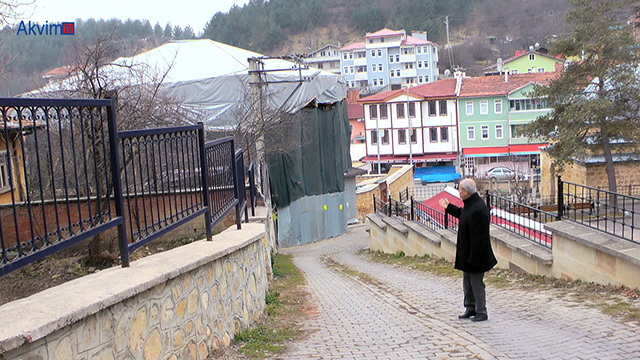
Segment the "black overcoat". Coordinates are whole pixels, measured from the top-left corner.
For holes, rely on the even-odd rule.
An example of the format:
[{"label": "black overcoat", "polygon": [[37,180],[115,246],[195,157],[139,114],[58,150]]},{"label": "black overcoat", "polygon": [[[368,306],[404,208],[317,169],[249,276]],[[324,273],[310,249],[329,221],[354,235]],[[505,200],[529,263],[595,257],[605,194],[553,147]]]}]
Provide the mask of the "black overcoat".
[{"label": "black overcoat", "polygon": [[452,204],[447,205],[446,212],[459,219],[459,225],[456,251],[455,268],[462,271],[472,273],[479,273],[488,271],[496,265],[497,261],[491,247],[489,231],[490,225],[490,213],[488,208],[485,203],[476,192],[468,198],[462,201],[465,203],[463,209]]}]

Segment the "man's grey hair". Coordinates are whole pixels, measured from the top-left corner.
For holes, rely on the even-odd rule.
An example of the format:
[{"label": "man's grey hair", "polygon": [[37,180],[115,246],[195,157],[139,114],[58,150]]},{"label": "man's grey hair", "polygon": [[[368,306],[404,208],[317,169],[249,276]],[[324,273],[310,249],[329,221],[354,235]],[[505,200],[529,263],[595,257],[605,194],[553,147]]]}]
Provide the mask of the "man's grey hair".
[{"label": "man's grey hair", "polygon": [[463,179],[459,184],[459,188],[462,189],[466,190],[469,194],[473,194],[477,192],[477,187],[475,182],[471,179]]}]

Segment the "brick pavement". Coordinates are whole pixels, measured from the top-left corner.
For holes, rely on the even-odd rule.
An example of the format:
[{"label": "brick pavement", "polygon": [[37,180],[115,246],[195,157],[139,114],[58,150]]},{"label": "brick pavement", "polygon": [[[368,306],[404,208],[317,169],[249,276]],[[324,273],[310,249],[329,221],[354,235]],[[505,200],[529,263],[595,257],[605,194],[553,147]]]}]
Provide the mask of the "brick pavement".
[{"label": "brick pavement", "polygon": [[[290,359],[325,358],[376,359],[497,359],[625,359],[640,358],[640,329],[631,323],[621,323],[595,309],[576,303],[561,300],[549,293],[487,287],[487,302],[489,321],[478,323],[457,319],[457,315],[463,311],[461,279],[444,277],[400,267],[370,262],[358,255],[359,250],[368,246],[368,234],[363,226],[349,228],[348,234],[301,247],[281,249],[282,253],[294,254],[294,263],[304,272],[313,304],[319,313],[307,320],[303,327],[310,336],[294,345],[284,357]],[[377,279],[375,286],[365,282],[356,277],[342,274],[326,265],[321,256],[327,256],[341,264]]]}]

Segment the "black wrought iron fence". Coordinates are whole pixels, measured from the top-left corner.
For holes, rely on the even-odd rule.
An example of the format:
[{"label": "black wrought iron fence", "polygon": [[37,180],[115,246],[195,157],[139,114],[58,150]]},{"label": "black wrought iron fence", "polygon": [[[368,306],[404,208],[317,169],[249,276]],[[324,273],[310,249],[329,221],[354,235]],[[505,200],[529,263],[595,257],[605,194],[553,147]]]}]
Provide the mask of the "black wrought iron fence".
[{"label": "black wrought iron fence", "polygon": [[255,181],[255,168],[253,163],[251,163],[249,167],[247,172],[249,181],[250,201],[252,216],[255,216],[255,208],[257,205],[257,193]]},{"label": "black wrought iron fence", "polygon": [[558,176],[558,217],[576,222],[639,244],[640,240],[636,230],[638,223],[636,219],[640,214],[640,198],[569,182],[563,181]]},{"label": "black wrought iron fence", "polygon": [[405,189],[399,192],[399,201],[403,203],[409,200],[410,198],[410,196],[409,187],[406,187]]},{"label": "black wrought iron fence", "polygon": [[62,249],[117,227],[122,265],[129,266],[129,252],[199,216],[205,215],[207,237],[211,241],[211,227],[236,205],[238,222],[244,210],[247,221],[244,170],[241,150],[235,152],[232,137],[205,144],[203,124],[183,127],[116,132],[116,120],[112,100],[28,99],[0,99],[1,132],[0,171],[0,276]]},{"label": "black wrought iron fence", "polygon": [[389,197],[389,208],[391,215],[400,218],[404,221],[405,220],[411,220],[411,206],[407,205],[400,201]]},{"label": "black wrought iron fence", "polygon": [[516,202],[506,198],[487,192],[485,195],[485,200],[491,211],[491,222],[494,224],[548,248],[552,248],[552,233],[545,229],[545,224],[557,220],[557,214],[545,211],[535,207]]},{"label": "black wrought iron fence", "polygon": [[391,212],[389,209],[389,204],[378,198],[374,195],[373,197],[373,201],[374,213],[385,214],[383,215],[391,216]]}]

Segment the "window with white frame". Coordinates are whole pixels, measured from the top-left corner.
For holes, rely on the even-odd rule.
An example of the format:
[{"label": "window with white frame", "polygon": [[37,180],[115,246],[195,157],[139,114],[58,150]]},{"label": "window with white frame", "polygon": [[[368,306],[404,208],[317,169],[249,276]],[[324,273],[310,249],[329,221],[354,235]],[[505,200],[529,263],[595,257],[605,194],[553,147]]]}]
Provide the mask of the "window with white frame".
[{"label": "window with white frame", "polygon": [[545,69],[543,68],[538,68],[537,71],[539,73],[544,73],[545,71]]},{"label": "window with white frame", "polygon": [[388,145],[389,143],[389,130],[385,129],[383,133],[382,140],[383,141],[381,141],[383,145]]},{"label": "window with white frame", "polygon": [[425,82],[428,83],[429,81],[429,76],[425,76]]},{"label": "window with white frame", "polygon": [[377,79],[373,79],[373,86],[377,86],[378,84],[378,83]]},{"label": "window with white frame", "polygon": [[394,57],[395,56],[391,55],[389,57],[389,62],[392,63],[393,63]]},{"label": "window with white frame", "polygon": [[354,66],[350,66],[350,73],[353,74],[354,72]]},{"label": "window with white frame", "polygon": [[378,142],[378,131],[374,130],[371,130],[370,135],[371,133],[371,143],[372,145],[376,145]]},{"label": "window with white frame", "polygon": [[501,125],[496,125],[495,128],[495,135],[496,139],[503,139],[503,126]]},{"label": "window with white frame", "polygon": [[346,60],[348,59],[348,54],[347,53],[343,53],[343,59]]},{"label": "window with white frame", "polygon": [[348,74],[348,68],[346,65],[343,69],[344,74]]},{"label": "window with white frame", "polygon": [[382,86],[384,85],[384,82],[382,78],[380,78],[379,81],[379,85]]},{"label": "window with white frame", "polygon": [[397,69],[396,72],[396,77],[400,77],[401,76],[400,73],[400,69]]},{"label": "window with white frame", "polygon": [[440,141],[443,142],[448,142],[448,128],[446,127],[441,127],[440,130]]},{"label": "window with white frame", "polygon": [[382,57],[382,53],[381,49],[378,49],[377,51],[377,55],[378,57]]},{"label": "window with white frame", "polygon": [[447,114],[447,101],[445,100],[440,100],[439,103],[439,112],[440,116],[446,116]]},{"label": "window with white frame", "polygon": [[423,76],[419,75],[421,76],[418,76],[418,82],[419,84],[423,83]]},{"label": "window with white frame", "polygon": [[376,57],[376,51],[375,50],[371,50],[370,55],[371,53],[371,57]]},{"label": "window with white frame", "polygon": [[405,69],[413,69],[413,63],[405,63]]},{"label": "window with white frame", "polygon": [[529,59],[530,61],[534,61],[535,59],[535,54],[529,54]]},{"label": "window with white frame", "polygon": [[370,118],[372,119],[376,119],[378,116],[378,114],[377,109],[378,109],[377,105],[369,105]]},{"label": "window with white frame", "polygon": [[388,117],[388,105],[386,104],[383,104],[379,105],[380,109],[379,107],[380,118],[383,119],[387,119]]},{"label": "window with white frame", "polygon": [[425,61],[423,62],[424,68],[429,68],[429,63],[428,61]]},{"label": "window with white frame", "polygon": [[383,71],[383,66],[382,64],[378,64],[378,71],[381,72]]},{"label": "window with white frame", "polygon": [[431,128],[429,128],[429,135],[430,141],[431,143],[435,143],[438,142],[438,129],[433,127]]},{"label": "window with white frame", "polygon": [[421,54],[422,52],[422,47],[417,47],[416,52],[417,50],[417,54]]},{"label": "window with white frame", "polygon": [[437,49],[434,45],[433,48],[433,52],[432,50],[433,54],[437,54]]},{"label": "window with white frame", "polygon": [[396,71],[392,70],[390,72],[390,77],[394,77],[395,76],[395,72]]},{"label": "window with white frame", "polygon": [[417,61],[417,68],[422,68],[423,62],[421,61]]},{"label": "window with white frame", "polygon": [[395,57],[395,62],[400,62],[399,54],[396,54]]},{"label": "window with white frame", "polygon": [[428,101],[428,116],[436,116],[436,110],[437,106],[436,101]]},{"label": "window with white frame", "polygon": [[501,114],[502,112],[502,101],[501,99],[498,99],[494,100],[494,112],[497,114]]},{"label": "window with white frame", "polygon": [[467,129],[467,140],[470,141],[474,141],[475,139],[475,127],[473,126],[468,126]]},{"label": "window with white frame", "polygon": [[377,66],[376,64],[372,64],[372,72],[376,72],[377,70]]},{"label": "window with white frame", "polygon": [[397,116],[398,119],[404,119],[405,117],[405,105],[403,104],[396,104]]},{"label": "window with white frame", "polygon": [[428,54],[429,52],[429,47],[427,46],[428,47],[424,47],[423,50],[424,54]]},{"label": "window with white frame", "polygon": [[353,59],[353,52],[350,52],[349,55],[349,59]]},{"label": "window with white frame", "polygon": [[411,144],[417,144],[417,131],[416,129],[412,129],[411,137],[410,138]]},{"label": "window with white frame", "polygon": [[489,126],[488,126],[484,125],[486,126],[481,126],[481,136],[482,140],[488,140],[489,138]]},{"label": "window with white frame", "polygon": [[467,101],[465,102],[466,110],[466,115],[472,115],[474,114],[474,110],[473,101]]},{"label": "window with white frame", "polygon": [[406,143],[406,130],[404,129],[399,129],[398,132],[398,143],[401,145],[405,145]]},{"label": "window with white frame", "polygon": [[513,69],[515,70],[510,70],[509,73],[512,74],[519,74],[519,70],[517,69]]},{"label": "window with white frame", "polygon": [[483,115],[487,115],[488,113],[488,101],[486,100],[481,100],[480,103],[480,114]]}]

